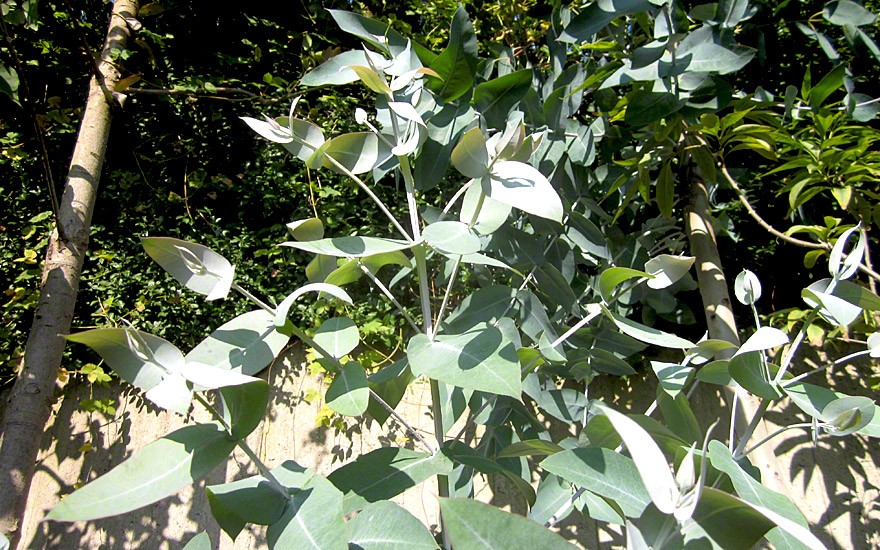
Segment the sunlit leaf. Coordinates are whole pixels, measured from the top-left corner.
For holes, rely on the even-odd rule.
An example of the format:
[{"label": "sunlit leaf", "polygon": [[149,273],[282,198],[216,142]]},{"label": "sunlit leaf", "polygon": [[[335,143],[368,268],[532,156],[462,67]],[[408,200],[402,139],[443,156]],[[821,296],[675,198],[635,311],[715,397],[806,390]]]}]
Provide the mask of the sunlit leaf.
[{"label": "sunlit leaf", "polygon": [[194,243],[166,237],[145,237],[140,240],[146,252],[176,280],[191,290],[207,296],[208,301],[227,297],[234,278],[234,268],[225,258],[208,248]]}]

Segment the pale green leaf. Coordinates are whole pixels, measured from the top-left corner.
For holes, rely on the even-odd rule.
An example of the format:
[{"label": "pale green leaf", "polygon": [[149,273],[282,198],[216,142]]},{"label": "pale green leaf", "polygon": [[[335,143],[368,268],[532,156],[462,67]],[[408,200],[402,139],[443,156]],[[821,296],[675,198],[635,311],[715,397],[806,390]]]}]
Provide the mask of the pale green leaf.
[{"label": "pale green leaf", "polygon": [[479,238],[466,224],[459,221],[440,221],[428,225],[423,232],[424,240],[434,249],[444,254],[457,255],[463,255],[477,253],[481,247]]},{"label": "pale green leaf", "polygon": [[653,277],[647,281],[647,285],[653,289],[660,289],[669,287],[683,277],[694,263],[696,258],[683,256],[676,256],[665,254],[661,254],[649,260],[645,265],[645,271]]},{"label": "pale green leaf", "polygon": [[290,323],[280,328],[275,326],[273,314],[260,309],[237,316],[214,331],[186,355],[186,361],[190,363],[200,363],[218,368],[236,371],[246,375],[255,375],[271,363],[284,348],[290,339],[291,329]]},{"label": "pale green leaf", "polygon": [[384,238],[352,236],[348,237],[327,238],[318,240],[303,242],[289,241],[281,243],[281,246],[286,246],[313,253],[339,257],[364,257],[389,252],[410,249],[415,244],[410,242]]},{"label": "pale green leaf", "polygon": [[194,243],[166,237],[145,237],[140,240],[146,252],[176,280],[191,290],[207,296],[208,301],[227,297],[234,278],[234,268],[225,258],[208,248]]},{"label": "pale green leaf", "polygon": [[324,282],[326,283],[309,283],[291,293],[277,306],[274,321],[275,326],[282,327],[287,321],[287,317],[290,309],[296,299],[308,292],[325,293],[339,299],[348,304],[353,304],[352,298],[346,291],[336,285]]},{"label": "pale green leaf", "polygon": [[354,548],[362,550],[430,550],[439,548],[430,532],[417,518],[403,508],[390,501],[380,501],[367,506],[353,519],[348,522],[349,548]]},{"label": "pale green leaf", "polygon": [[356,348],[360,340],[360,334],[356,325],[351,319],[344,317],[337,317],[325,320],[317,330],[313,338],[316,343],[320,345],[323,349],[333,357],[340,358],[348,354]]},{"label": "pale green leaf", "polygon": [[342,369],[335,377],[326,393],[325,400],[330,408],[340,414],[347,416],[360,416],[366,411],[369,401],[370,393],[366,374],[364,368],[358,363],[353,361],[344,365]]},{"label": "pale green leaf", "polygon": [[464,549],[470,548],[508,550],[515,548],[529,548],[547,550],[576,548],[559,535],[540,525],[523,517],[503,511],[493,506],[469,499],[458,499],[441,499],[440,506],[444,526],[454,547]]},{"label": "pale green leaf", "polygon": [[651,278],[650,274],[646,272],[624,267],[609,267],[602,272],[599,277],[599,290],[602,297],[606,302],[610,301],[613,296],[613,292],[616,287],[625,281],[635,278]]},{"label": "pale green leaf", "polygon": [[490,175],[481,180],[483,192],[488,196],[495,200],[534,215],[561,223],[564,214],[562,202],[556,190],[545,176],[532,166],[518,161],[496,161],[492,168]]},{"label": "pale green leaf", "polygon": [[467,177],[475,179],[479,179],[488,174],[489,158],[489,154],[485,138],[479,127],[475,127],[463,134],[458,143],[452,151],[451,162],[460,173]]}]

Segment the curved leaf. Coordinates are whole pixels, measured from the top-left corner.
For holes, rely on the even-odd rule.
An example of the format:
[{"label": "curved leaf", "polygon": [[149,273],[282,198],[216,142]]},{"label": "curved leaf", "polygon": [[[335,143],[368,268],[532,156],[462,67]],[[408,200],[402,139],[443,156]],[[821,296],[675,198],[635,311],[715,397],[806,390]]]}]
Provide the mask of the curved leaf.
[{"label": "curved leaf", "polygon": [[405,509],[390,501],[380,501],[367,506],[353,519],[348,522],[349,548],[355,548],[365,550],[431,550],[439,548],[432,535],[420,521]]},{"label": "curved leaf", "polygon": [[325,397],[325,401],[330,408],[340,414],[347,416],[360,416],[367,410],[370,394],[367,378],[364,368],[358,362],[348,362],[336,376],[327,391]]},{"label": "curved leaf", "polygon": [[292,325],[288,324],[280,328],[275,326],[273,315],[261,309],[240,315],[213,331],[210,335],[187,354],[185,359],[189,363],[199,363],[223,369],[232,370],[245,375],[255,375],[271,363],[284,348],[290,339]]},{"label": "curved leaf", "polygon": [[479,238],[466,224],[459,221],[439,221],[426,226],[423,233],[424,239],[431,247],[444,254],[459,255],[478,253],[481,247]]},{"label": "curved leaf", "polygon": [[500,510],[493,506],[466,498],[452,499],[445,498],[440,500],[440,505],[444,528],[448,530],[450,540],[455,548],[472,548],[506,550],[513,548],[537,548],[549,550],[576,548],[559,535],[540,525],[523,517]]},{"label": "curved leaf", "polygon": [[519,209],[525,212],[561,223],[564,214],[562,202],[556,190],[543,174],[533,167],[522,162],[514,161],[496,161],[492,168],[490,175],[481,180],[483,191],[488,196],[497,201]]},{"label": "curved leaf", "polygon": [[191,290],[207,296],[208,301],[227,297],[234,278],[234,267],[223,257],[205,246],[167,237],[143,237],[141,241],[145,251],[176,280]]},{"label": "curved leaf", "polygon": [[349,304],[353,304],[351,297],[345,290],[333,284],[327,283],[310,283],[296,290],[289,295],[277,306],[274,321],[275,326],[282,327],[287,321],[287,317],[294,300],[308,292],[312,292],[325,293],[337,298]]},{"label": "curved leaf", "polygon": [[389,252],[404,250],[411,248],[416,244],[400,240],[372,237],[350,236],[352,237],[336,237],[304,242],[289,241],[281,243],[281,245],[317,254],[321,254],[338,257],[364,257]]}]

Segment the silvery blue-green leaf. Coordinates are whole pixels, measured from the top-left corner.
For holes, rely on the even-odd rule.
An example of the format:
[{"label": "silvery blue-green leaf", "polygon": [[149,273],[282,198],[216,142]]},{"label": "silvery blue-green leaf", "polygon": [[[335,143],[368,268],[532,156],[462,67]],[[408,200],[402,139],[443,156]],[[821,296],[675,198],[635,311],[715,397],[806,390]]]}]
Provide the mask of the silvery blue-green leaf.
[{"label": "silvery blue-green leaf", "polygon": [[224,422],[229,426],[230,436],[235,440],[245,439],[262,422],[271,394],[269,385],[266,381],[259,379],[251,383],[223,387],[219,389],[221,399]]},{"label": "silvery blue-green leaf", "polygon": [[347,525],[350,548],[355,548],[365,550],[431,550],[439,548],[429,530],[415,517],[403,508],[390,501],[381,501],[366,506],[356,517],[349,521]]},{"label": "silvery blue-green leaf", "polygon": [[671,397],[676,397],[685,387],[694,371],[693,367],[672,363],[651,361],[652,368],[657,376],[661,388]]},{"label": "silvery blue-green leaf", "polygon": [[735,27],[740,23],[750,18],[755,12],[754,8],[750,9],[748,0],[720,0],[717,7],[716,18],[720,23],[720,27],[731,29]]},{"label": "silvery blue-green leaf", "polygon": [[688,349],[694,346],[692,342],[672,334],[649,327],[606,310],[606,314],[612,319],[621,332],[639,341],[654,345],[675,349]]},{"label": "silvery blue-green leaf", "polygon": [[341,288],[333,284],[327,283],[309,283],[296,290],[285,298],[277,307],[274,319],[275,326],[282,327],[287,321],[287,317],[290,309],[297,298],[308,292],[326,293],[343,301],[349,304],[353,303],[349,294]]},{"label": "silvery blue-green leaf", "polygon": [[445,443],[441,452],[457,464],[462,464],[482,474],[489,475],[500,475],[506,478],[520,493],[525,498],[529,505],[533,505],[535,501],[535,493],[530,483],[494,459],[485,456],[479,451],[462,442],[453,440]]},{"label": "silvery blue-green leaf", "polygon": [[358,80],[357,74],[348,67],[355,66],[364,66],[368,64],[364,50],[354,50],[341,53],[331,58],[307,73],[300,80],[300,85],[314,87],[328,85],[339,85],[352,83]]},{"label": "silvery blue-green leaf", "polygon": [[241,117],[241,120],[245,122],[249,127],[259,135],[267,140],[282,144],[289,143],[293,141],[292,133],[289,128],[282,127],[277,121],[267,117],[265,121],[249,117]]},{"label": "silvery blue-green leaf", "polygon": [[452,151],[451,162],[460,173],[467,177],[475,179],[479,179],[488,174],[489,158],[489,154],[485,138],[479,127],[475,127],[463,134],[458,143]]},{"label": "silvery blue-green leaf", "polygon": [[515,270],[507,264],[494,258],[481,253],[474,253],[474,254],[461,255],[461,262],[465,264],[484,265],[514,271],[515,273],[519,273],[519,271]]},{"label": "silvery blue-green leaf", "polygon": [[290,339],[292,325],[288,323],[280,328],[275,326],[273,314],[260,309],[237,316],[214,331],[186,355],[186,362],[199,363],[223,369],[232,370],[245,375],[255,375],[271,363],[286,345]]},{"label": "silvery blue-green leaf", "polygon": [[598,402],[594,402],[596,407],[607,416],[611,423],[622,439],[630,453],[643,483],[654,505],[663,513],[672,514],[677,509],[680,492],[665,456],[646,430],[627,416]]},{"label": "silvery blue-green leaf", "polygon": [[672,398],[661,387],[657,392],[657,402],[666,424],[674,433],[682,438],[685,442],[692,443],[698,443],[702,438],[702,431],[687,398],[684,393],[679,393]]},{"label": "silvery blue-green leaf", "polygon": [[[305,271],[306,277],[309,282],[325,282],[328,277],[337,267],[337,260],[335,257],[318,254],[307,264]],[[333,284],[340,284],[337,282],[330,282]]]},{"label": "silvery blue-green leaf", "polygon": [[569,43],[582,42],[589,42],[591,37],[618,17],[651,9],[651,3],[647,0],[600,0],[589,5],[578,13],[563,30],[558,40]]},{"label": "silvery blue-green leaf", "polygon": [[479,252],[481,246],[479,238],[465,223],[457,221],[438,221],[425,227],[423,233],[424,240],[434,249],[444,254],[457,255],[473,254]]},{"label": "silvery blue-green leaf", "polygon": [[[202,531],[191,538],[183,548],[182,550],[212,550],[212,545],[210,537],[206,531]],[[4,547],[0,543],[0,550],[7,550],[9,547]]]},{"label": "silvery blue-green leaf", "polygon": [[782,330],[769,326],[764,326],[757,329],[736,352],[735,356],[753,351],[760,351],[767,350],[784,345],[789,342],[789,338]]},{"label": "silvery blue-green leaf", "polygon": [[658,289],[667,288],[683,277],[694,263],[695,258],[683,256],[676,256],[665,254],[661,254],[649,260],[645,265],[645,271],[653,277],[647,281],[647,285],[653,289]]},{"label": "silvery blue-green leaf", "polygon": [[867,346],[870,351],[870,357],[875,358],[880,357],[880,332],[878,332],[870,335],[867,340]]},{"label": "silvery blue-green leaf", "polygon": [[461,333],[469,330],[482,323],[493,323],[507,313],[515,299],[516,292],[513,288],[502,285],[490,285],[477,290],[463,299],[460,303],[444,320],[445,332]]},{"label": "silvery blue-green leaf", "polygon": [[102,476],[62,499],[45,518],[60,521],[92,520],[125,513],[153,503],[174,494],[184,487],[202,478],[217,466],[225,461],[236,445],[235,441],[230,440],[226,431],[214,424],[197,424],[183,427],[148,445],[137,451],[129,458]]},{"label": "silvery blue-green leaf", "polygon": [[327,478],[345,494],[344,503],[345,514],[361,509],[369,503],[390,499],[436,475],[448,475],[453,467],[452,462],[442,453],[429,454],[396,447],[384,447],[359,456],[352,462],[333,471]]},{"label": "silvery blue-green leaf", "polygon": [[492,167],[490,175],[481,180],[483,192],[490,197],[500,202],[534,215],[561,223],[564,212],[562,202],[557,192],[547,178],[532,166],[519,161],[497,161]]},{"label": "silvery blue-green leaf", "polygon": [[285,225],[293,238],[298,241],[310,241],[322,239],[324,235],[324,227],[322,221],[318,218],[306,218],[308,219],[297,220]]},{"label": "silvery blue-green leaf", "polygon": [[516,442],[502,449],[496,456],[496,458],[516,457],[527,456],[549,456],[565,450],[563,447],[550,441],[539,439],[530,439]]},{"label": "silvery blue-green leaf", "polygon": [[392,156],[391,148],[375,134],[371,132],[356,132],[341,135],[326,141],[312,156],[308,162],[310,166],[314,158],[316,163],[320,160],[322,166],[338,173],[345,173],[339,166],[355,175],[365,173],[382,164]]},{"label": "silvery blue-green leaf", "polygon": [[828,289],[834,279],[826,278],[815,282],[806,288],[812,292],[830,294],[846,301],[851,304],[867,310],[876,311],[880,310],[880,297],[863,286],[844,280],[837,281],[833,289],[829,293]]},{"label": "silvery blue-green leaf", "polygon": [[[840,55],[827,35],[818,31],[811,26],[799,22],[795,22],[795,26],[807,37],[818,42],[823,51],[831,62],[835,64],[839,63]],[[797,109],[795,112],[795,117],[797,117]]]},{"label": "silvery blue-green leaf", "polygon": [[858,318],[862,312],[862,308],[834,295],[830,293],[820,292],[807,288],[802,290],[802,297],[807,304],[811,307],[818,308],[820,314],[833,324],[840,326],[848,326]]},{"label": "silvery blue-green leaf", "polygon": [[[832,402],[848,395],[820,386],[801,382],[785,386],[785,392],[800,409],[810,416],[816,418],[822,418],[822,411]],[[880,412],[875,404],[875,411],[870,422],[857,432],[870,437],[880,437]]]},{"label": "silvery blue-green leaf", "polygon": [[386,238],[352,236],[346,237],[327,238],[313,241],[301,242],[289,241],[281,243],[281,246],[286,246],[313,253],[339,257],[365,257],[383,253],[409,249],[416,243]]},{"label": "silvery blue-green leaf", "polygon": [[385,23],[362,15],[347,11],[332,9],[328,11],[341,30],[353,35],[385,52],[389,52],[394,56],[403,51],[407,46],[408,41],[397,31]]},{"label": "silvery blue-green leaf", "polygon": [[841,280],[848,279],[856,272],[864,254],[867,244],[864,237],[864,233],[860,232],[857,244],[844,259],[844,250],[849,240],[853,233],[859,230],[858,225],[844,232],[835,243],[829,256],[829,270],[831,275],[834,279]]},{"label": "silvery blue-green leaf", "polygon": [[[529,511],[528,518],[539,524],[545,524],[555,515],[557,522],[564,520],[574,509],[572,484],[552,474],[548,474],[540,480],[536,494],[536,501]],[[568,503],[567,507],[563,509],[562,506]],[[557,514],[561,508],[563,512]]]},{"label": "silvery blue-green leaf", "polygon": [[840,436],[851,434],[867,426],[873,418],[875,411],[875,404],[871,399],[864,397],[847,396],[836,399],[825,406],[821,413],[821,418],[824,422],[824,427],[829,434]]},{"label": "silvery blue-green leaf", "polygon": [[635,278],[651,278],[650,274],[646,272],[624,267],[609,267],[600,274],[598,284],[600,294],[606,302],[610,301],[613,296],[613,292],[616,287],[623,282]]},{"label": "silvery blue-green leaf", "polygon": [[597,226],[585,216],[578,212],[571,212],[566,234],[572,242],[576,245],[585,253],[601,259],[610,259],[608,248],[608,244],[605,237]]},{"label": "silvery blue-green leaf", "polygon": [[[771,509],[782,516],[804,528],[808,528],[808,523],[801,512],[787,497],[768,488],[748,474],[732,457],[730,450],[720,441],[714,440],[709,443],[709,457],[713,467],[728,475],[739,497],[751,504],[760,506],[766,509]],[[779,550],[787,549],[798,550],[804,547],[803,543],[798,542],[796,537],[779,528],[775,528],[766,535],[767,539]]]},{"label": "silvery blue-green leaf", "polygon": [[326,141],[323,132],[319,127],[308,121],[291,117],[278,117],[277,121],[279,125],[289,127],[292,135],[291,141],[283,143],[284,148],[303,162],[308,162],[316,150],[320,148]]},{"label": "silvery blue-green leaf", "polygon": [[519,362],[515,347],[512,342],[506,340],[500,330],[491,326],[478,326],[463,334],[455,335],[437,335],[433,341],[425,335],[419,334],[411,339],[407,349],[411,370],[416,375],[423,375],[463,388],[484,391],[519,399],[522,391]]},{"label": "silvery blue-green leaf", "polygon": [[765,371],[765,364],[760,351],[752,351],[735,355],[729,362],[728,370],[733,379],[750,392],[765,399],[774,400],[781,396],[778,386],[773,382],[772,373]]},{"label": "silvery blue-green leaf", "polygon": [[734,344],[725,340],[715,339],[708,339],[698,342],[694,348],[687,350],[686,355],[687,361],[693,364],[699,365],[710,361],[720,352],[737,348]]},{"label": "silvery blue-green leaf", "polygon": [[158,384],[145,393],[145,397],[161,408],[175,412],[181,415],[186,415],[189,409],[192,400],[193,388],[179,372],[175,372],[168,375]]},{"label": "silvery blue-green leaf", "polygon": [[540,525],[523,517],[503,511],[493,506],[470,499],[462,498],[453,499],[444,498],[439,502],[444,526],[454,547],[463,549],[476,548],[491,550],[508,550],[514,548],[528,548],[552,550],[572,549],[576,548],[559,535]]},{"label": "silvery blue-green leaf", "polygon": [[752,505],[722,491],[709,487],[705,487],[690,522],[685,523],[681,527],[685,543],[698,548],[701,543],[695,541],[704,540],[703,546],[728,550],[751,550],[773,526],[773,522]]},{"label": "silvery blue-green leaf", "polygon": [[729,360],[717,360],[709,363],[698,369],[696,378],[702,382],[719,385],[732,385],[734,381],[729,372]]},{"label": "silvery blue-green leaf", "polygon": [[227,483],[207,486],[205,489],[212,516],[231,539],[235,540],[248,523],[254,523],[260,525],[270,525],[281,517],[288,502],[286,496],[282,494],[263,476],[258,475]]},{"label": "silvery blue-green leaf", "polygon": [[326,393],[325,400],[328,406],[337,413],[347,416],[360,416],[366,411],[369,401],[370,393],[366,374],[364,368],[358,363],[353,361],[344,365],[341,371],[337,373]]},{"label": "silvery blue-green leaf", "polygon": [[356,348],[360,340],[360,333],[355,323],[351,319],[344,317],[337,317],[328,319],[322,323],[316,332],[313,338],[315,342],[321,346],[324,350],[332,356],[338,359],[348,354]]},{"label": "silvery blue-green leaf", "polygon": [[479,84],[474,90],[474,96],[473,103],[486,120],[490,128],[503,128],[506,122],[508,114],[522,98],[531,85],[532,81],[532,69],[522,69]]},{"label": "silvery blue-green leaf", "polygon": [[478,204],[480,209],[472,229],[479,235],[489,235],[505,224],[512,209],[510,205],[499,202],[485,195],[477,181],[471,180],[475,183],[469,186],[463,198],[459,220],[464,223],[469,224],[474,220],[474,215]]},{"label": "silvery blue-green leaf", "polygon": [[146,237],[140,239],[146,252],[176,280],[191,290],[207,296],[208,301],[227,297],[234,278],[234,267],[223,257],[207,247],[173,238],[163,237]]},{"label": "silvery blue-green leaf", "polygon": [[727,74],[738,71],[746,65],[755,55],[754,49],[738,45],[726,45],[722,39],[722,31],[709,25],[705,25],[690,33],[682,40],[677,49],[676,54],[677,63],[685,66],[688,72],[703,72],[721,74]]},{"label": "silvery blue-green leaf", "polygon": [[847,25],[860,26],[871,25],[876,20],[876,16],[858,3],[851,0],[834,0],[825,4],[822,13],[823,17],[829,22],[835,25],[843,26]]},{"label": "silvery blue-green leaf", "polygon": [[293,493],[282,516],[267,528],[266,538],[269,549],[347,550],[346,530],[343,513],[343,495],[328,480],[320,476],[314,475]]},{"label": "silvery blue-green leaf", "polygon": [[761,285],[760,281],[754,273],[748,270],[743,270],[736,276],[734,287],[735,295],[740,303],[747,305],[753,304],[761,297]]},{"label": "silvery blue-green leaf", "polygon": [[639,517],[651,501],[632,459],[609,449],[597,447],[587,447],[568,450],[554,454],[543,460],[540,465],[544,470],[576,485],[615,502],[627,517]]},{"label": "silvery blue-green leaf", "polygon": [[66,340],[87,345],[99,354],[116,373],[127,382],[143,390],[148,391],[155,387],[169,374],[179,372],[183,367],[185,362],[182,352],[171,343],[157,336],[130,328],[100,328],[65,336]]}]

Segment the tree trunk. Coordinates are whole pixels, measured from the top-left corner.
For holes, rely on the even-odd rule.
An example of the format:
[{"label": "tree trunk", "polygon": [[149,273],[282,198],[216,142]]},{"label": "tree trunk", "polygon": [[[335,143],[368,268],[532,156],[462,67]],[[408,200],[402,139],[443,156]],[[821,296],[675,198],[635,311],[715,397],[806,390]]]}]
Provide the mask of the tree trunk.
[{"label": "tree trunk", "polygon": [[[686,229],[692,253],[696,259],[698,282],[706,317],[710,338],[725,340],[739,346],[739,339],[726,280],[712,226],[708,198],[708,192],[704,182],[696,177],[692,183],[692,203],[686,214]],[[786,495],[790,495],[789,484],[779,471],[778,462],[771,446],[763,445],[749,455],[751,461],[761,470],[763,484]],[[737,403],[736,424],[740,431],[744,430],[758,409],[761,400],[741,388],[733,389],[726,386],[725,392],[730,407]],[[759,441],[769,434],[763,419],[756,428],[752,436],[752,441]],[[718,359],[730,357],[735,350],[727,350],[718,354]]]},{"label": "tree trunk", "polygon": [[110,92],[121,77],[113,62],[110,53],[124,48],[130,35],[126,19],[136,17],[138,0],[115,0],[106,39],[97,67],[102,82],[93,75],[90,82],[88,96],[56,222],[56,228],[50,239],[43,269],[39,300],[26,346],[23,369],[15,383],[7,403],[2,426],[0,446],[0,528],[15,549],[44,428],[49,417],[54,396],[54,390],[65,342],[62,336],[70,331],[82,267],[88,245],[90,226],[114,108],[118,105]]}]

